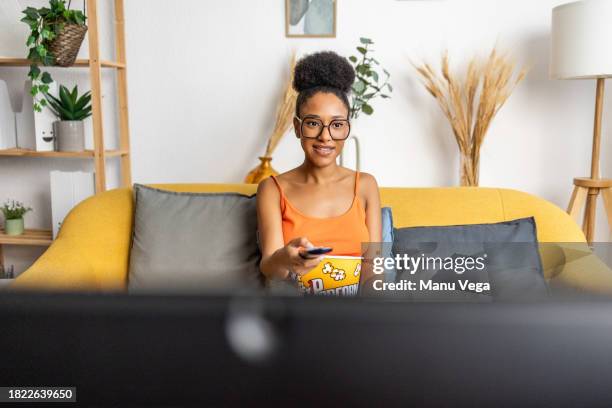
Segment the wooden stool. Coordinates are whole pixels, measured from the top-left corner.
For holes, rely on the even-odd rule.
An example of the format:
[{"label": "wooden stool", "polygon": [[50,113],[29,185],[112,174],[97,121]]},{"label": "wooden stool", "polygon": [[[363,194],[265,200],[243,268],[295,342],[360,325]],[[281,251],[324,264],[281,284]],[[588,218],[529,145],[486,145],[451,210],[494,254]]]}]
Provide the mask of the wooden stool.
[{"label": "wooden stool", "polygon": [[582,225],[583,231],[589,243],[593,242],[595,227],[595,222],[596,204],[597,196],[601,193],[603,198],[609,227],[612,231],[612,179],[574,178],[574,188],[567,211],[575,220],[579,225],[581,211],[583,206],[586,202]]}]

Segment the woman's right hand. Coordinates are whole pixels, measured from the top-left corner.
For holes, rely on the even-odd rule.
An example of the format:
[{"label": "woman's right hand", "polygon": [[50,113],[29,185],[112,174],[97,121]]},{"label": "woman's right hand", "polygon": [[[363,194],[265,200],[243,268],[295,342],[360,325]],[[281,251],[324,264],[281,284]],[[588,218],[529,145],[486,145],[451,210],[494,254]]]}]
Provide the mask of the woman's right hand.
[{"label": "woman's right hand", "polygon": [[320,256],[305,258],[300,255],[300,252],[305,248],[311,248],[315,246],[305,237],[298,237],[288,242],[284,248],[283,248],[287,255],[290,270],[301,276],[307,273],[319,264],[323,260],[324,256],[320,255]]}]

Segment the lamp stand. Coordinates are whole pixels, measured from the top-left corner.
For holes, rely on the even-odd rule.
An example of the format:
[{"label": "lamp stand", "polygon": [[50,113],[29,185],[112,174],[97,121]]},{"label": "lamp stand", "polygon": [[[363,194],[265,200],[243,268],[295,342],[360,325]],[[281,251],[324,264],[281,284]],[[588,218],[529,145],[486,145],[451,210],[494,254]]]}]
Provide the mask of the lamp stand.
[{"label": "lamp stand", "polygon": [[596,209],[596,199],[601,192],[603,198],[609,227],[612,231],[612,179],[601,179],[599,173],[599,165],[601,130],[605,78],[598,78],[597,82],[594,126],[591,167],[591,174],[590,178],[585,177],[575,178],[573,182],[574,187],[567,212],[579,223],[580,212],[583,206],[586,202],[582,225],[583,231],[589,244],[593,242],[595,229]]}]

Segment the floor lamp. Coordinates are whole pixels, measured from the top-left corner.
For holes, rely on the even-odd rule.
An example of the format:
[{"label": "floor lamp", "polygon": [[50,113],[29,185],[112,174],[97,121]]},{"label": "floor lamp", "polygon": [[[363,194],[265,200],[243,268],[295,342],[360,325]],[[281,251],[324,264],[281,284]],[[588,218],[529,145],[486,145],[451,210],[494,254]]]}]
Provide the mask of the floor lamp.
[{"label": "floor lamp", "polygon": [[612,231],[612,179],[600,178],[599,166],[601,131],[605,78],[612,77],[612,0],[584,0],[558,6],[553,9],[552,20],[550,76],[555,79],[596,79],[595,113],[590,177],[579,177],[574,179],[574,188],[567,211],[578,223],[582,208],[586,203],[582,227],[588,242],[592,243],[594,239],[597,197],[601,193],[604,200],[609,226]]}]

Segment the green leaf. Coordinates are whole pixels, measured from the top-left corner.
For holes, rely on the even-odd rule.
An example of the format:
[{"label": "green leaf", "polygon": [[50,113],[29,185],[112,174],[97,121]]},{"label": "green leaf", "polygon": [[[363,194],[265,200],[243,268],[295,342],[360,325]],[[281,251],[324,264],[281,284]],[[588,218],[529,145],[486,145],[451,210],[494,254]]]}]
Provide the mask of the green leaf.
[{"label": "green leaf", "polygon": [[74,104],[71,98],[71,96],[68,90],[65,86],[61,85],[60,86],[59,95],[62,103],[62,107],[63,107],[72,112],[74,109]]},{"label": "green leaf", "polygon": [[41,59],[42,63],[46,66],[50,66],[55,64],[55,60],[53,55],[52,54],[48,54],[42,58]]},{"label": "green leaf", "polygon": [[28,59],[33,62],[40,61],[40,58],[36,50],[36,48],[31,48],[28,53]]},{"label": "green leaf", "polygon": [[26,16],[27,17],[23,17],[20,21],[26,23],[31,29],[35,29],[37,26],[37,21],[30,18]]},{"label": "green leaf", "polygon": [[53,82],[53,80],[48,72],[44,72],[42,75],[41,80],[44,84],[48,84],[52,82]]},{"label": "green leaf", "polygon": [[33,96],[34,96],[38,93],[39,89],[37,85],[33,85],[30,90],[30,94]]},{"label": "green leaf", "polygon": [[85,21],[85,18],[81,11],[76,11],[74,14],[74,21],[79,25],[83,25]]},{"label": "green leaf", "polygon": [[392,88],[391,84],[387,84],[387,87],[391,93],[393,90],[393,88]]},{"label": "green leaf", "polygon": [[370,99],[377,93],[373,92],[371,93],[370,93],[363,95],[363,98],[366,99]]},{"label": "green leaf", "polygon": [[366,75],[369,69],[366,65],[360,65],[355,68],[355,69],[357,73],[364,75]]},{"label": "green leaf", "polygon": [[46,29],[43,29],[41,32],[41,37],[44,39],[50,39],[50,38],[53,33],[50,31]]},{"label": "green leaf", "polygon": [[380,95],[381,97],[387,99],[385,98],[390,98],[390,96],[385,94],[382,94]]},{"label": "green leaf", "polygon": [[373,43],[370,39],[362,37],[361,36],[360,41],[363,44],[373,44]]},{"label": "green leaf", "polygon": [[54,113],[56,117],[61,118],[60,109],[61,104],[59,100],[51,95],[47,93],[46,92],[45,97],[49,104],[49,109]]},{"label": "green leaf", "polygon": [[81,96],[75,105],[75,110],[80,110],[84,108],[88,105],[91,100],[91,96],[89,91]]},{"label": "green leaf", "polygon": [[366,83],[361,80],[359,80],[353,84],[353,91],[358,94],[360,94],[364,92],[366,88]]},{"label": "green leaf", "polygon": [[37,46],[36,49],[37,52],[40,57],[45,57],[47,54],[47,50],[45,46],[41,44]]},{"label": "green leaf", "polygon": [[41,72],[38,66],[36,65],[30,65],[30,70],[27,76],[34,80],[38,78]]},{"label": "green leaf", "polygon": [[30,35],[27,40],[26,45],[27,46],[29,47],[30,45],[35,44],[33,43],[37,40],[36,39],[33,35]]},{"label": "green leaf", "polygon": [[351,62],[355,63],[357,62],[357,58],[354,56],[350,56],[349,59]]},{"label": "green leaf", "polygon": [[379,78],[378,73],[374,71],[371,71],[371,74],[374,80],[374,81],[378,82]]},{"label": "green leaf", "polygon": [[389,72],[385,69],[383,69],[383,71],[386,75],[388,78],[390,76]]},{"label": "green leaf", "polygon": [[83,110],[75,112],[73,116],[75,119],[76,120],[83,120],[90,116],[91,114],[91,108],[88,108]]},{"label": "green leaf", "polygon": [[40,105],[44,107],[45,106],[47,105],[47,101],[45,99],[41,99],[40,101]]},{"label": "green leaf", "polygon": [[49,90],[49,85],[44,84],[39,86],[39,90],[44,93],[47,93]]},{"label": "green leaf", "polygon": [[58,110],[60,114],[61,119],[64,120],[74,120],[74,117],[73,112],[60,105]]},{"label": "green leaf", "polygon": [[47,92],[44,94],[46,99],[54,106],[57,105],[61,105],[61,101],[54,96]]},{"label": "green leaf", "polygon": [[26,16],[33,20],[37,20],[40,16],[39,15],[38,10],[32,7],[27,7],[26,9],[22,11]]},{"label": "green leaf", "polygon": [[366,54],[367,52],[366,48],[362,47],[357,47],[357,50],[362,54]]},{"label": "green leaf", "polygon": [[374,111],[372,107],[369,105],[365,103],[364,103],[361,108],[362,111],[367,115],[372,115],[373,111]]},{"label": "green leaf", "polygon": [[76,105],[78,93],[78,88],[76,84],[70,94],[71,99]]}]

